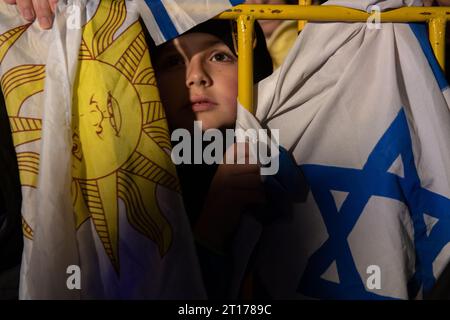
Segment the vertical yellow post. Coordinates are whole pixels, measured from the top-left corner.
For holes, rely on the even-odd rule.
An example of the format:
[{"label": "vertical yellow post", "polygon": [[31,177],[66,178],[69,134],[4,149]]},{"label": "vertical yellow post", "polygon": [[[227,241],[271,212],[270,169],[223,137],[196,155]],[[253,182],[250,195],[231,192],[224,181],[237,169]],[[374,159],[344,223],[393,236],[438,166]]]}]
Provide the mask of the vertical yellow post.
[{"label": "vertical yellow post", "polygon": [[432,18],[429,22],[429,35],[430,43],[432,47],[437,60],[442,70],[445,70],[445,41],[446,19],[443,17],[436,18]]},{"label": "vertical yellow post", "polygon": [[[254,16],[240,15],[237,20],[238,42],[238,98],[241,105],[252,114],[254,114],[253,99],[253,52],[254,20]],[[251,299],[253,295],[253,276],[251,272],[244,280],[243,291],[244,298]]]},{"label": "vertical yellow post", "polygon": [[[306,20],[299,20],[298,23],[298,30],[299,32],[302,31],[305,26],[307,22]],[[299,5],[303,6],[307,6],[312,4],[312,0],[299,0]]]},{"label": "vertical yellow post", "polygon": [[254,25],[254,17],[243,15],[238,17],[237,21],[238,41],[238,99],[242,106],[252,113],[254,113],[253,104],[253,47]]}]

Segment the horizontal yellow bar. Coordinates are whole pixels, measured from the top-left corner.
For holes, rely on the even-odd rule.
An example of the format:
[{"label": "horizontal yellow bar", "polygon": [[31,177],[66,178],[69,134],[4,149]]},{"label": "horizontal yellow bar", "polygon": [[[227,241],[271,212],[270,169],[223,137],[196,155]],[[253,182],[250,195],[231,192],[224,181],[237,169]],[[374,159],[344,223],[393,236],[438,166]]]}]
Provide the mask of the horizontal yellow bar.
[{"label": "horizontal yellow bar", "polygon": [[[222,19],[236,19],[241,15],[251,16],[255,19],[276,20],[304,20],[322,22],[365,22],[371,14],[363,11],[336,6],[311,6],[287,5],[255,5],[238,5],[218,15],[217,18]],[[380,17],[381,22],[427,22],[433,18],[450,19],[450,7],[402,7],[402,8],[381,12]]]}]

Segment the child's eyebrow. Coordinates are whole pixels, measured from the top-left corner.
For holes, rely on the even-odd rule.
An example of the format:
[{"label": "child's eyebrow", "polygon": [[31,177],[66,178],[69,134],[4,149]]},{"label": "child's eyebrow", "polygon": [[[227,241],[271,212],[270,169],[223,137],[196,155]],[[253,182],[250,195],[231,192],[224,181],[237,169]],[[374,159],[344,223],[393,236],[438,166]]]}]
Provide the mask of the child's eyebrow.
[{"label": "child's eyebrow", "polygon": [[218,39],[213,39],[209,40],[205,42],[205,46],[210,47],[216,46],[220,45],[227,46],[222,40]]},{"label": "child's eyebrow", "polygon": [[[161,47],[157,52],[156,57],[156,61],[158,61],[164,57],[166,57],[169,55],[176,54],[180,55],[180,48],[177,47],[174,43],[170,42]],[[228,47],[222,40],[218,39],[209,39],[200,45],[204,48],[211,48],[220,46],[224,46],[228,48]]]}]

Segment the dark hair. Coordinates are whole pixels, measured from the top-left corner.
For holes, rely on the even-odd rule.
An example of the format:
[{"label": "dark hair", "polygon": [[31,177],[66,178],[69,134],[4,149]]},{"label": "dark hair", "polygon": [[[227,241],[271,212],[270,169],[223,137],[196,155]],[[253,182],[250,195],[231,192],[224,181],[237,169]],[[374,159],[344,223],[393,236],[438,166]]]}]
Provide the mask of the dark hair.
[{"label": "dark hair", "polygon": [[[236,22],[232,20],[222,20],[212,19],[200,24],[185,33],[204,33],[211,34],[222,40],[232,51],[236,56],[238,55],[237,48],[237,35],[235,31]],[[253,51],[254,55],[254,83],[258,82],[270,75],[273,71],[273,63],[268,50],[267,47],[263,31],[257,21],[255,21],[255,46]],[[157,57],[159,49],[164,47],[164,44],[157,47],[147,33],[147,40],[150,51],[150,56]]]}]

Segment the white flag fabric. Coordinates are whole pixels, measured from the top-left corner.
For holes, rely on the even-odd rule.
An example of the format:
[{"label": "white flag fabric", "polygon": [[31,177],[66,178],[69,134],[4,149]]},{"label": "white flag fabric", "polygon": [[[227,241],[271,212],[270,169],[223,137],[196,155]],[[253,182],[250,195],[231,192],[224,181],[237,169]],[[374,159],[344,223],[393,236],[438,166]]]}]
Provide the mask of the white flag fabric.
[{"label": "white flag fabric", "polygon": [[157,45],[174,38],[180,34],[228,9],[245,1],[243,0],[138,0],[140,5],[140,13],[153,39]]},{"label": "white flag fabric", "polygon": [[[256,86],[256,119],[241,107],[238,114],[238,127],[245,129],[258,127],[279,129],[281,150],[292,156],[296,165],[291,171],[301,170],[311,187],[306,202],[294,203],[293,216],[263,229],[256,272],[266,293],[273,298],[362,299],[420,299],[433,285],[450,258],[450,111],[448,101],[448,86],[430,48],[425,24],[382,24],[381,29],[369,29],[365,23],[308,23],[281,68]],[[368,3],[346,0],[362,10]],[[392,8],[401,1],[381,1]]]},{"label": "white flag fabric", "polygon": [[20,170],[23,198],[22,210],[25,241],[20,283],[20,299],[77,299],[96,298],[119,299],[181,299],[204,298],[205,294],[189,224],[182,203],[180,188],[170,156],[170,140],[165,117],[159,97],[147,47],[138,17],[139,7],[136,1],[76,0],[59,4],[54,27],[50,32],[41,30],[37,23],[29,24],[20,18],[16,7],[0,3],[0,81],[5,98]]},{"label": "white flag fabric", "polygon": [[322,4],[325,5],[333,5],[347,7],[355,9],[364,11],[371,12],[371,8],[374,4],[379,7],[382,12],[386,10],[399,8],[405,6],[422,6],[422,0],[362,0],[358,1],[352,0],[329,0]]}]

